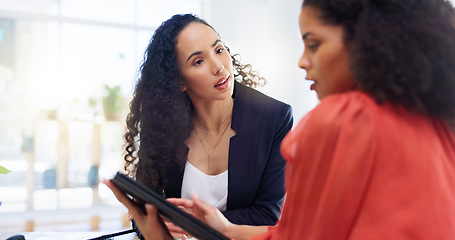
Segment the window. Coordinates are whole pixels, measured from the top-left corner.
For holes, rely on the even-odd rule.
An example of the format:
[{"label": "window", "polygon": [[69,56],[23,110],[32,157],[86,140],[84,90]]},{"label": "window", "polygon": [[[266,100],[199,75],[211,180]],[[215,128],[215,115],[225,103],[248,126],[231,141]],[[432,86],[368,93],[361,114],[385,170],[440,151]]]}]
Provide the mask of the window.
[{"label": "window", "polygon": [[[203,11],[206,0],[165,0],[159,1],[137,0],[0,0],[0,164],[13,172],[0,175],[0,214],[33,211],[58,211],[64,209],[88,208],[100,204],[118,204],[111,193],[103,186],[99,187],[99,178],[110,177],[123,166],[123,146],[124,119],[145,48],[155,28],[173,14],[191,12],[203,17]],[[109,93],[121,98],[122,110],[113,109],[117,116],[107,115],[109,107],[103,105],[103,100]],[[6,218],[0,221],[0,231],[12,229]],[[38,224],[34,230],[40,230]]]}]

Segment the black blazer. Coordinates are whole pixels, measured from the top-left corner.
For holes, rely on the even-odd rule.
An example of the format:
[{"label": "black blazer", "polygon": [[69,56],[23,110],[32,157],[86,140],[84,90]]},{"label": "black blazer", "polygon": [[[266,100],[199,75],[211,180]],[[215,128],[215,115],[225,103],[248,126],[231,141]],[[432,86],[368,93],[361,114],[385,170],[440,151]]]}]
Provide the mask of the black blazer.
[{"label": "black blazer", "polygon": [[[280,145],[283,138],[292,127],[293,123],[292,109],[289,105],[276,100],[263,94],[258,91],[235,82],[233,98],[234,102],[231,128],[237,132],[230,140],[228,166],[228,189],[227,208],[223,213],[230,221],[236,224],[259,225],[274,225],[278,219],[284,194],[284,179],[285,161],[280,154]],[[181,189],[183,177],[183,170],[174,167],[167,170],[168,183],[165,192],[166,197],[181,197]]]}]

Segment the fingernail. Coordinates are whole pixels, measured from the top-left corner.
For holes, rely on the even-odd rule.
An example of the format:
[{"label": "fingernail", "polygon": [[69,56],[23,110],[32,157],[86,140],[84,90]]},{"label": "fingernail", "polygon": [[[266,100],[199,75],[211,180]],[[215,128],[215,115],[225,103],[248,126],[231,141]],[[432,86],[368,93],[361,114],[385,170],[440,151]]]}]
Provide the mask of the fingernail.
[{"label": "fingernail", "polygon": [[195,199],[199,199],[198,195],[194,192],[193,193],[193,198]]}]

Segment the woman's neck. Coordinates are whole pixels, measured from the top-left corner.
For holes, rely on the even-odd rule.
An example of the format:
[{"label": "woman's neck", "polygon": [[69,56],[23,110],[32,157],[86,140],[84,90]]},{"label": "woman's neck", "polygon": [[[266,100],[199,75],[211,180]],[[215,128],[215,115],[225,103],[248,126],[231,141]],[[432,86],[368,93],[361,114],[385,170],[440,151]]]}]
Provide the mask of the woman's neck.
[{"label": "woman's neck", "polygon": [[224,101],[218,101],[207,103],[203,103],[195,104],[193,103],[195,109],[195,113],[193,117],[193,121],[195,125],[199,128],[201,128],[206,131],[214,131],[216,132],[221,131],[224,125],[230,118],[232,114],[233,106],[233,98],[229,98]]}]

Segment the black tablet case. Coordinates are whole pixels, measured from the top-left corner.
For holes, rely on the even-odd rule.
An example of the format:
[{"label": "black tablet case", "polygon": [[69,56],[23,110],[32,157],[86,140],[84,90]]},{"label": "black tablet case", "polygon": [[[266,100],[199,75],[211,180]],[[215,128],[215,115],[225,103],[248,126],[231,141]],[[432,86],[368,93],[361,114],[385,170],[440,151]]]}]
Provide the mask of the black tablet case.
[{"label": "black tablet case", "polygon": [[229,240],[229,239],[217,231],[180,209],[176,206],[169,202],[162,196],[140,183],[119,172],[115,176],[111,181],[123,192],[144,203],[150,203],[157,207],[160,214],[161,215],[173,223],[186,231],[196,238],[202,240]]}]

